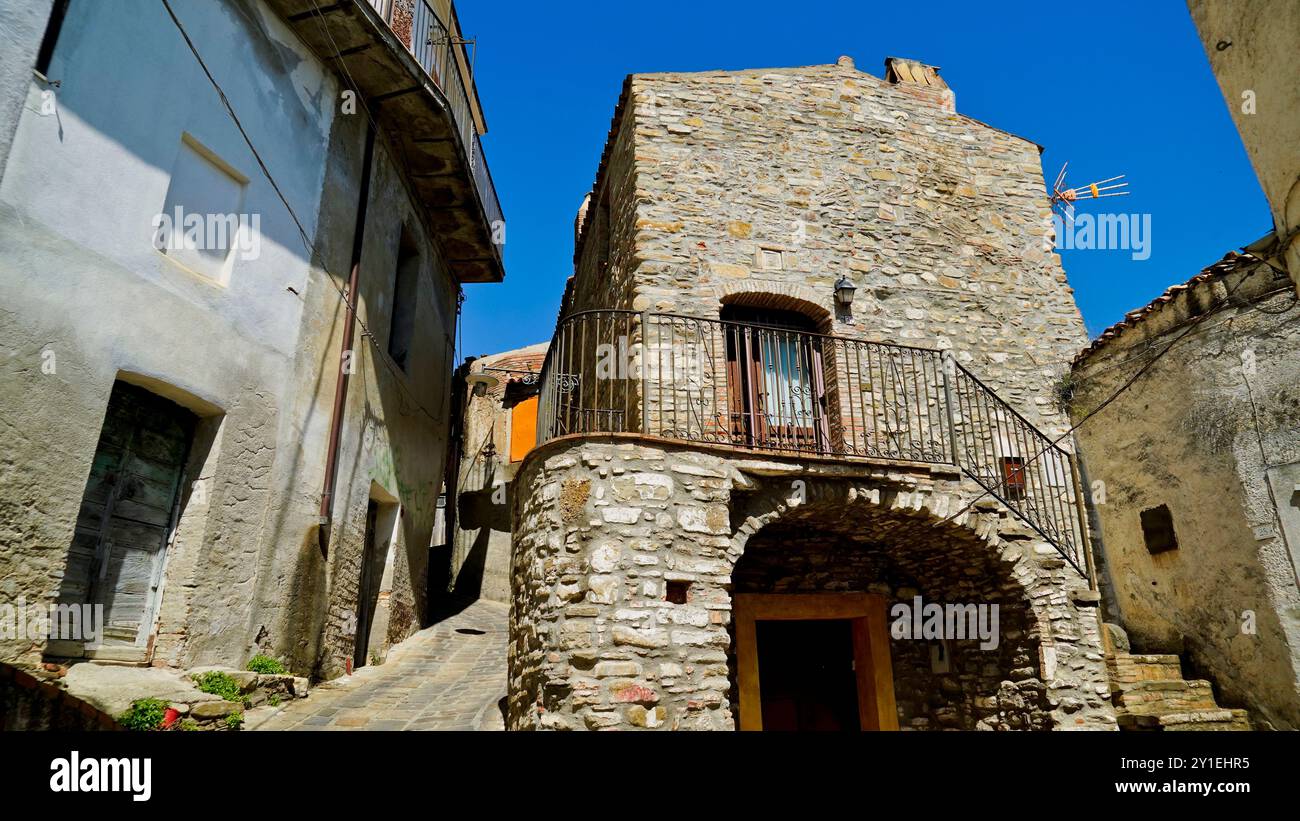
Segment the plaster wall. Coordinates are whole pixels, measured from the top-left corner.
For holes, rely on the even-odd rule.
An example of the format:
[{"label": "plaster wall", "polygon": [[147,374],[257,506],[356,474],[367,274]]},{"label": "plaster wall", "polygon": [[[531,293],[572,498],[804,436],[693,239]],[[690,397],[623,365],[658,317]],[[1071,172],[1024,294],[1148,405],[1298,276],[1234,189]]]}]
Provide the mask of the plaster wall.
[{"label": "plaster wall", "polygon": [[1300,237],[1294,233],[1300,228],[1300,115],[1300,84],[1295,81],[1300,69],[1296,46],[1300,39],[1300,5],[1287,0],[1190,0],[1187,4],[1209,62],[1268,202],[1278,236],[1288,238],[1283,248],[1292,278],[1300,287]]},{"label": "plaster wall", "polygon": [[[1244,264],[1228,275],[1197,284],[1087,356],[1075,367],[1072,411],[1079,420],[1180,335],[1180,339],[1148,372],[1076,433],[1093,490],[1093,514],[1100,523],[1102,580],[1119,612],[1107,614],[1127,629],[1135,651],[1182,653],[1194,672],[1217,683],[1223,704],[1250,708],[1254,721],[1292,729],[1300,724],[1297,672],[1300,668],[1300,593],[1296,585],[1297,548],[1294,479],[1300,448],[1295,349],[1300,336],[1294,293],[1268,266]],[[1142,534],[1140,512],[1164,504],[1171,510],[1178,549],[1151,555]]]},{"label": "plaster wall", "polygon": [[29,84],[54,0],[0,0],[0,178],[3,175],[13,136],[28,98]]},{"label": "plaster wall", "polygon": [[[318,512],[344,317],[339,291],[347,282],[366,120],[336,114],[339,83],[259,2],[179,3],[176,9],[306,230],[310,251],[160,5],[127,16],[103,3],[74,2],[50,72],[63,80],[56,114],[44,117],[27,105],[0,190],[0,342],[9,354],[0,369],[5,454],[0,463],[0,595],[35,603],[55,596],[112,381],[127,378],[181,402],[200,416],[177,533],[165,567],[154,664],[238,664],[259,650],[280,656],[297,672],[336,676],[351,656],[366,506],[375,489],[401,504],[387,584],[384,647],[418,629],[424,612],[427,554],[444,457],[457,286],[444,271],[438,246],[381,133],[378,138],[362,259],[359,312],[375,343],[360,330],[344,425],[329,550],[321,551]],[[151,218],[161,208],[182,134],[189,134],[247,177],[242,211],[260,216],[261,254],[235,263],[226,286],[180,268],[151,247]],[[399,238],[404,224],[416,238],[421,262],[410,373],[403,373],[386,353]],[[3,647],[4,658],[39,657],[39,645]]]}]

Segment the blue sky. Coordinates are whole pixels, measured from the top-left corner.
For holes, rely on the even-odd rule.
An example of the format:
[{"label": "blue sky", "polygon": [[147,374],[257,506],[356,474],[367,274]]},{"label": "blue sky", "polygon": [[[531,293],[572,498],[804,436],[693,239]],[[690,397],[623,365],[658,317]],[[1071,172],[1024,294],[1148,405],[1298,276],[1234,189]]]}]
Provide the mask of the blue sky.
[{"label": "blue sky", "polygon": [[851,55],[860,69],[880,76],[887,55],[904,56],[940,66],[962,113],[1044,145],[1043,164],[1049,183],[1067,159],[1074,184],[1126,172],[1134,194],[1079,207],[1152,214],[1151,254],[1147,260],[1134,260],[1130,251],[1063,250],[1064,265],[1091,336],[1231,250],[1258,239],[1271,228],[1268,209],[1182,0],[1098,0],[1086,3],[1000,2],[864,2],[733,0],[630,0],[541,2],[462,0],[457,9],[466,36],[477,38],[476,78],[490,127],[484,145],[507,219],[506,282],[466,286],[463,355],[487,354],[550,339],[565,278],[571,273],[573,217],[583,195],[590,188],[622,81],[628,73],[832,64],[841,55]]}]

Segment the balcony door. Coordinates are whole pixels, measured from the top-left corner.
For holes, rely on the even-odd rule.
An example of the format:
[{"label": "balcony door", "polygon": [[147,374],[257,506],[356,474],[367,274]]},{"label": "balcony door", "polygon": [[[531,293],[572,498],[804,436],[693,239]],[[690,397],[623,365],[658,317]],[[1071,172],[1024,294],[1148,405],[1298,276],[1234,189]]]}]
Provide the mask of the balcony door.
[{"label": "balcony door", "polygon": [[733,443],[757,448],[820,452],[827,451],[829,440],[825,412],[825,389],[820,340],[812,320],[795,312],[726,306],[722,313],[726,343],[728,390],[728,427]]}]

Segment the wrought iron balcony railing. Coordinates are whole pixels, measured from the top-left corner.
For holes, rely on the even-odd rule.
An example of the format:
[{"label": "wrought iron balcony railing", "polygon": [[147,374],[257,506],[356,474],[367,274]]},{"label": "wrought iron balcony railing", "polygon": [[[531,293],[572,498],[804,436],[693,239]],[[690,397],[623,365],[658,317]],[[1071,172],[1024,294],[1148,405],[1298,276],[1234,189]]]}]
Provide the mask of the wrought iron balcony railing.
[{"label": "wrought iron balcony railing", "polygon": [[[461,68],[471,64],[463,46],[439,17],[428,0],[412,0],[410,47],[413,55],[446,96],[464,149],[468,157],[476,190],[488,224],[493,227],[503,225],[503,214],[483,149],[469,92]],[[397,7],[396,0],[369,0],[370,4],[390,27],[394,27],[394,12]],[[499,257],[503,244],[497,242],[495,247]]]},{"label": "wrought iron balcony railing", "polygon": [[858,340],[754,323],[618,310],[598,310],[576,313],[560,321],[541,374],[538,443],[569,434],[639,433],[683,442],[820,457],[951,465],[973,480],[1057,548],[1064,558],[1086,576],[1083,512],[1073,458],[944,351]]}]

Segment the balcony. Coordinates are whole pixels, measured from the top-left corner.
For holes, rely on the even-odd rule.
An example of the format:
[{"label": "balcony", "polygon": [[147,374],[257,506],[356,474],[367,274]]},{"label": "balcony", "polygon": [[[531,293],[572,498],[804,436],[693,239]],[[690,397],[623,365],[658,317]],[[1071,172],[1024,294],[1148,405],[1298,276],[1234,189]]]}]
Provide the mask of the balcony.
[{"label": "balcony", "polygon": [[572,314],[560,322],[542,370],[538,422],[538,444],[567,435],[629,433],[712,447],[841,460],[949,466],[971,479],[1052,544],[1077,571],[1087,576],[1082,501],[1071,457],[944,351],[843,338],[775,325],[618,310],[597,310]]},{"label": "balcony", "polygon": [[359,92],[358,113],[367,113],[383,129],[416,194],[423,203],[440,238],[450,272],[460,282],[500,282],[504,277],[504,218],[481,142],[481,117],[469,75],[470,63],[455,24],[441,18],[430,0],[345,0],[329,3],[318,0],[266,0],[298,37]]}]

